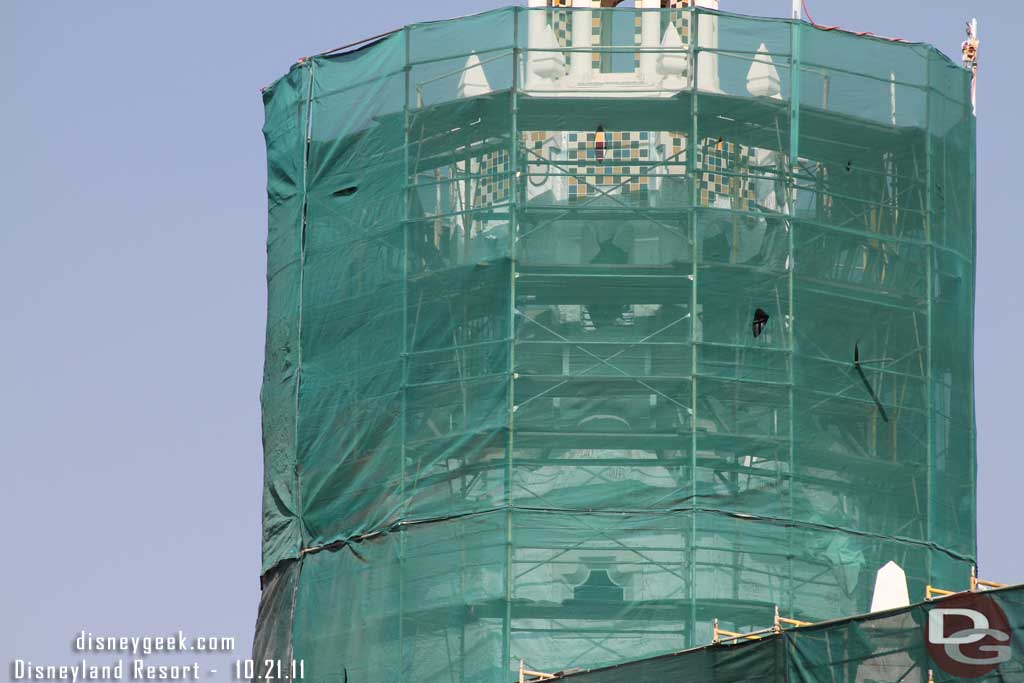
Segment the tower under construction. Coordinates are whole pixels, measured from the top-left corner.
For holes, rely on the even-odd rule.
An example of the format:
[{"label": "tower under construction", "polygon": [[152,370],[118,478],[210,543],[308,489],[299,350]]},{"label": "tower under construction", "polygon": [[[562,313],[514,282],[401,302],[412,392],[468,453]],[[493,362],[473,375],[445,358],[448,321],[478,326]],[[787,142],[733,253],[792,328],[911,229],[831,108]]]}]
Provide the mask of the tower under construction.
[{"label": "tower under construction", "polygon": [[303,659],[308,681],[506,682],[524,661],[544,671],[585,669],[707,645],[722,631],[745,632],[771,622],[775,609],[797,621],[822,621],[870,611],[877,569],[892,561],[904,571],[911,595],[966,582],[975,561],[975,447],[972,352],[975,240],[975,181],[971,73],[929,46],[721,12],[713,1],[530,0],[529,6],[409,26],[362,45],[303,59],[265,90],[269,206],[267,343],[262,399],[265,466],[262,598],[256,644],[258,658]]}]

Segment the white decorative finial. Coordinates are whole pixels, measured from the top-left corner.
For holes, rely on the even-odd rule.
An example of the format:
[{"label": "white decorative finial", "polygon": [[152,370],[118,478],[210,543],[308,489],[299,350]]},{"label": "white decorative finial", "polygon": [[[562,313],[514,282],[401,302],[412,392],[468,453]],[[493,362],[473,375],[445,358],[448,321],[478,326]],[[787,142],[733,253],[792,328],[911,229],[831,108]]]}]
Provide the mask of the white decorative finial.
[{"label": "white decorative finial", "polygon": [[761,43],[748,71],[747,78],[747,89],[749,94],[756,97],[769,97],[781,100],[781,81],[779,72],[774,63],[765,44]]},{"label": "white decorative finial", "polygon": [[566,59],[563,53],[551,26],[545,22],[543,26],[538,32],[530,53],[530,63],[533,73],[543,78],[553,80],[563,77],[566,73]]},{"label": "white decorative finial", "polygon": [[688,69],[688,55],[685,51],[685,46],[677,28],[673,23],[669,21],[661,42],[661,53],[658,60],[657,71],[664,76],[680,76],[686,73]]},{"label": "white decorative finial", "polygon": [[479,58],[474,52],[468,57],[464,68],[459,78],[458,85],[458,93],[460,97],[472,97],[490,93],[492,89],[487,78]]},{"label": "white decorative finial", "polygon": [[873,597],[870,610],[874,612],[909,606],[910,603],[905,571],[893,561],[890,561],[877,571]]}]

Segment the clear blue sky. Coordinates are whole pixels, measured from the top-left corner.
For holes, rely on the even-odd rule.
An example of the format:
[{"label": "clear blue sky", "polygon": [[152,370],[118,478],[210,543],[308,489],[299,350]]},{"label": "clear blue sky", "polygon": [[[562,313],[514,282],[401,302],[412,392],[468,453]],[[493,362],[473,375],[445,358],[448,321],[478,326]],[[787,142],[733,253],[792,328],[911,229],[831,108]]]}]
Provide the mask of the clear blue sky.
[{"label": "clear blue sky", "polygon": [[[0,37],[2,152],[0,195],[5,218],[0,234],[0,439],[4,465],[0,577],[0,660],[16,657],[58,663],[71,659],[70,640],[82,627],[98,633],[153,633],[181,628],[193,634],[233,635],[239,640],[236,657],[248,653],[259,594],[261,455],[259,405],[265,310],[265,161],[259,88],[282,74],[298,58],[412,22],[468,14],[509,3],[492,0],[383,0],[288,3],[259,0],[200,2],[14,0],[3,3]],[[1013,204],[1022,194],[1014,166],[1021,156],[1020,28],[1024,25],[1024,3],[1007,0],[808,0],[817,22],[932,43],[956,57],[966,18],[975,13],[981,22],[979,149],[979,244],[976,337],[976,382],[979,437],[980,562],[984,576],[1024,582],[1024,548],[1016,522],[1024,465],[1018,437],[1024,358],[1016,346],[1024,334],[1020,256],[1024,251],[1024,231]],[[722,9],[764,15],[786,15],[789,0],[722,0]]]}]

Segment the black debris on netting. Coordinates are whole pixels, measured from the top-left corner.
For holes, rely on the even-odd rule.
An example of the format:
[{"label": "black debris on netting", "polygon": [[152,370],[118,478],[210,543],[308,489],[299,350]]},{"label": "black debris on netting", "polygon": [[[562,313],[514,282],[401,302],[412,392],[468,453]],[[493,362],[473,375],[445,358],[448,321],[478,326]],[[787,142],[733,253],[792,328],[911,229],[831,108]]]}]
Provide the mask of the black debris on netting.
[{"label": "black debris on netting", "polygon": [[760,336],[768,322],[770,318],[769,314],[760,308],[757,308],[754,314],[752,325],[752,329],[753,337],[756,338]]}]

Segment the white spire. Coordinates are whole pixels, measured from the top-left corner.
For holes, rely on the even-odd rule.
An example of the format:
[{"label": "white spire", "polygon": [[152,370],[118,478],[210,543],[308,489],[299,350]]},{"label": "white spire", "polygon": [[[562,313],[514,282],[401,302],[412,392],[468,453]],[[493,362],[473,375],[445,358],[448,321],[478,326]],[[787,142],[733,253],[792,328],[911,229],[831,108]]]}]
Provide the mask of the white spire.
[{"label": "white spire", "polygon": [[491,87],[477,55],[473,53],[468,57],[464,68],[459,78],[458,85],[458,93],[460,97],[471,97],[486,94],[492,91]]},{"label": "white spire", "polygon": [[905,571],[893,561],[890,561],[877,571],[872,603],[870,610],[874,612],[909,606],[910,603]]},{"label": "white spire", "polygon": [[529,62],[532,72],[540,77],[553,80],[564,76],[566,72],[566,60],[551,26],[545,22],[543,28],[539,28],[538,34],[535,38],[535,44],[531,46],[531,50]]},{"label": "white spire", "polygon": [[[665,76],[680,76],[687,72],[688,62],[688,54],[684,52],[686,48],[677,28],[673,22],[669,22],[661,42],[661,48],[664,52],[659,55],[657,69],[659,73]],[[674,52],[666,52],[670,50]]]},{"label": "white spire", "polygon": [[781,100],[781,82],[778,70],[775,66],[765,44],[761,42],[747,75],[747,90],[754,97],[769,97]]}]

